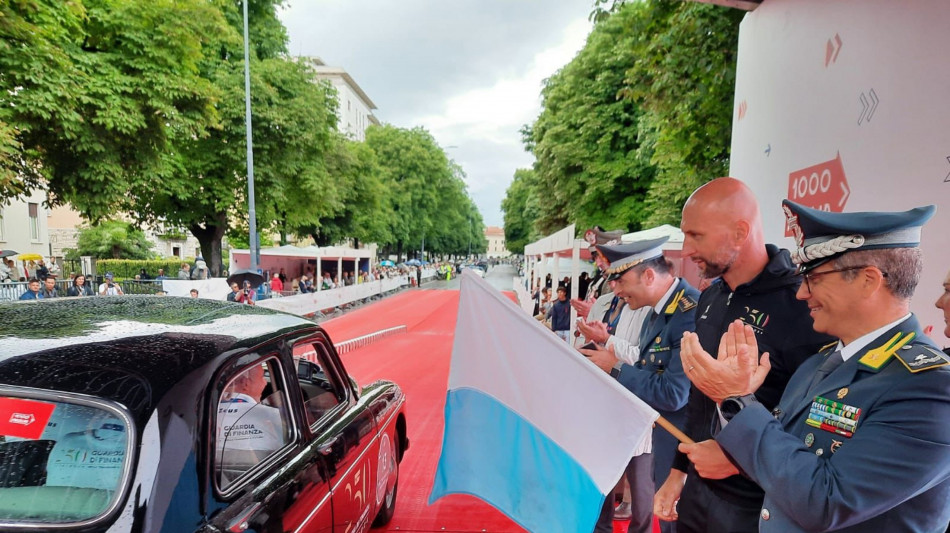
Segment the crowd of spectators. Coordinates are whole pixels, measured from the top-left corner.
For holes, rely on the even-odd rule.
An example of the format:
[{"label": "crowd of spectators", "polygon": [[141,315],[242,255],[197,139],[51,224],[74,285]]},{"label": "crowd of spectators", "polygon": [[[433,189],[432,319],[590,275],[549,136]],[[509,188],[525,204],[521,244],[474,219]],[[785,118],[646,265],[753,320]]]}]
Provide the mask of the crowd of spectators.
[{"label": "crowd of spectators", "polygon": [[[231,284],[232,291],[227,297],[229,301],[237,301],[253,305],[254,301],[265,298],[295,295],[339,288],[386,279],[405,278],[411,286],[416,286],[422,282],[422,267],[406,265],[392,266],[378,266],[372,269],[357,272],[345,271],[340,274],[334,271],[324,271],[319,278],[315,275],[313,265],[307,265],[301,275],[292,278],[287,275],[285,267],[275,272],[264,271],[265,282],[259,287],[242,286],[238,284]],[[11,282],[18,281],[26,284],[25,290],[18,296],[20,300],[86,296],[114,296],[127,294],[112,272],[107,272],[98,284],[84,275],[71,272],[65,282],[60,279],[61,270],[54,257],[50,259],[49,264],[42,260],[25,263],[21,269],[13,260],[0,260],[0,282]],[[123,284],[143,284],[175,279],[182,280],[205,280],[211,277],[207,264],[199,257],[194,263],[182,262],[177,275],[169,276],[161,267],[153,278],[144,267],[131,279],[126,279]],[[428,267],[440,272],[450,272],[456,267],[449,263],[437,263]],[[197,290],[192,290],[191,297],[197,297]],[[165,294],[158,285],[158,294]],[[148,294],[157,293],[153,290],[145,290]]]}]

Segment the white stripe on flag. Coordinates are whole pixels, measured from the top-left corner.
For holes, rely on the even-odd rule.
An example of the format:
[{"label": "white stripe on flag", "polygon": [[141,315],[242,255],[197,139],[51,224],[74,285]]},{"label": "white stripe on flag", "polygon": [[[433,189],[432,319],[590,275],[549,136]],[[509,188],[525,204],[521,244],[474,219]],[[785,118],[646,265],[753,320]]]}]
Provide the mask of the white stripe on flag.
[{"label": "white stripe on flag", "polygon": [[[657,413],[477,276],[464,273],[453,350],[446,408],[446,428],[436,481],[430,501],[452,492],[470,493],[485,499],[526,527],[530,525],[545,531],[555,531],[562,527],[591,530],[599,507],[573,517],[580,522],[555,526],[555,521],[568,518],[551,512],[542,502],[502,501],[514,494],[531,499],[530,491],[549,498],[558,492],[564,497],[578,497],[570,492],[555,491],[537,483],[561,485],[575,481],[557,479],[558,472],[532,472],[523,461],[513,465],[510,460],[491,460],[479,446],[459,444],[467,442],[493,446],[496,456],[548,453],[552,444],[559,449],[550,457],[535,457],[530,466],[548,465],[549,470],[573,461],[602,496],[611,490],[643,438],[649,438]],[[498,435],[485,435],[502,419],[518,421],[497,429]],[[554,505],[569,509],[579,501],[554,501]],[[479,413],[491,412],[494,420],[472,420]],[[525,441],[533,438],[539,449],[524,449]],[[469,476],[482,477],[491,482],[481,483]],[[506,437],[517,441],[508,443],[496,439]],[[506,482],[515,486],[492,488]],[[493,468],[508,468],[505,472],[493,472]],[[475,460],[476,469],[464,463]],[[532,515],[540,512],[552,515],[547,517]],[[483,408],[464,404],[473,401]],[[531,435],[530,439],[518,435]]]}]

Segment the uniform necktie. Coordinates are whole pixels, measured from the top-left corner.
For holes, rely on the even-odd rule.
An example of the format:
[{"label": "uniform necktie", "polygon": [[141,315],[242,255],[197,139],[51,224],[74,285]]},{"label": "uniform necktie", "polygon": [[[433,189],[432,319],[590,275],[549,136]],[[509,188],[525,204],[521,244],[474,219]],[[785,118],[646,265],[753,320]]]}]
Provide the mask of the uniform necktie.
[{"label": "uniform necktie", "polygon": [[843,357],[840,350],[837,350],[827,357],[827,358],[820,366],[813,377],[806,396],[810,396],[819,383],[839,366],[844,362]]},{"label": "uniform necktie", "polygon": [[639,343],[642,350],[647,344],[649,340],[646,336],[649,335],[659,316],[655,309],[651,309],[650,314],[648,320],[645,320],[639,336]]}]

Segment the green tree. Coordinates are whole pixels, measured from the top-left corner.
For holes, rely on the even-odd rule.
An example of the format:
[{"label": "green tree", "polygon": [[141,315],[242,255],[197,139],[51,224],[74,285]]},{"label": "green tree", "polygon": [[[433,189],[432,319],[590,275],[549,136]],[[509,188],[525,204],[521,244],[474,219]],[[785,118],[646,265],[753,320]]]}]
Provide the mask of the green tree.
[{"label": "green tree", "polygon": [[450,178],[451,173],[447,158],[430,134],[422,128],[404,129],[389,125],[370,127],[366,133],[366,143],[374,152],[380,165],[382,182],[388,193],[389,208],[392,213],[389,230],[390,240],[381,243],[395,251],[397,256],[402,257],[404,249],[420,250],[423,238],[431,242],[434,235],[433,220],[437,205],[439,183]]},{"label": "green tree", "polygon": [[[287,226],[319,225],[320,218],[341,206],[337,188],[328,175],[325,157],[331,145],[331,134],[335,126],[335,94],[328,83],[317,83],[309,65],[286,58],[286,35],[276,18],[277,1],[261,0],[251,4],[256,22],[249,30],[254,53],[251,58],[251,89],[256,212],[258,232],[277,231]],[[188,229],[199,241],[203,255],[213,273],[221,272],[222,238],[233,224],[239,232],[248,227],[243,48],[240,3],[224,4],[224,15],[230,24],[206,48],[200,70],[222,94],[217,109],[221,119],[219,127],[203,137],[181,135],[176,137],[177,170],[156,183],[141,183],[128,197],[127,209],[148,221],[162,220]]]},{"label": "green tree", "polygon": [[142,2],[135,0],[19,0],[0,3],[0,199],[9,198],[30,189],[48,189],[51,204],[69,203],[92,220],[111,215],[133,184],[169,173],[171,138],[175,136],[202,136],[215,120],[214,89],[198,72],[203,42],[218,32],[223,21],[212,4],[203,1],[165,0]]},{"label": "green tree", "polygon": [[636,229],[645,217],[643,200],[656,171],[649,161],[649,154],[640,150],[637,127],[642,112],[637,101],[617,97],[624,88],[625,74],[636,62],[648,36],[643,31],[651,6],[647,3],[636,3],[628,6],[596,24],[585,45],[576,57],[547,81],[542,91],[543,111],[530,129],[524,131],[530,138],[529,146],[536,157],[537,185],[547,192],[536,222],[542,233],[549,233],[573,222],[584,228],[595,225]]},{"label": "green tree", "polygon": [[623,99],[640,103],[645,112],[638,129],[643,145],[657,171],[646,197],[647,214],[643,224],[650,226],[666,223],[679,225],[682,204],[697,187],[714,178],[728,175],[739,28],[744,11],[691,2],[673,3],[653,0],[656,16],[651,23],[651,38],[645,51],[635,65],[627,71]]},{"label": "green tree", "polygon": [[392,214],[381,175],[381,169],[375,153],[367,144],[346,139],[340,134],[336,133],[325,162],[334,193],[327,195],[336,201],[317,221],[311,216],[299,217],[295,214],[308,211],[306,197],[301,197],[302,204],[285,226],[287,231],[302,235],[310,235],[318,246],[334,245],[351,238],[356,241],[384,243],[391,241]]},{"label": "green tree", "polygon": [[80,229],[77,247],[79,256],[87,255],[102,259],[148,259],[153,257],[152,244],[145,236],[141,230],[126,222],[118,221],[103,221],[93,226],[88,226]]},{"label": "green tree", "polygon": [[[663,223],[678,224],[682,203],[697,186],[727,172],[731,130],[732,95],[735,79],[735,57],[741,11],[690,2],[647,0],[636,2],[598,0],[592,17],[596,22],[586,44],[576,57],[547,81],[542,92],[544,108],[536,121],[523,129],[526,148],[536,156],[535,175],[531,188],[536,198],[542,198],[532,222],[543,235],[574,222],[581,228],[597,225],[635,230]],[[505,237],[511,245],[520,246],[524,232],[515,210],[525,192],[515,189],[507,215],[514,216],[514,234]]]},{"label": "green tree", "polygon": [[502,202],[501,207],[504,214],[504,227],[506,247],[509,251],[515,254],[523,254],[525,245],[536,240],[541,236],[536,229],[536,221],[539,215],[539,203],[535,173],[534,169],[516,169],[513,180],[506,191],[506,195]]}]

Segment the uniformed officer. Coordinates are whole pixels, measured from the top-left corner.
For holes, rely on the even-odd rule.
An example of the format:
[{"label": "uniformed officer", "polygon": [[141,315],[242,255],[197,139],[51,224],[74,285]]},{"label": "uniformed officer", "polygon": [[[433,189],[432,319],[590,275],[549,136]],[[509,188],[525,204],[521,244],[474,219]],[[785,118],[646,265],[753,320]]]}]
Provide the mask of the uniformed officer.
[{"label": "uniformed officer", "polygon": [[605,231],[597,225],[585,232],[584,239],[589,243],[589,252],[598,269],[597,275],[589,282],[587,293],[579,298],[571,299],[571,305],[576,311],[578,316],[585,319],[598,321],[602,320],[613,295],[608,287],[604,273],[609,264],[600,254],[597,249],[597,245],[614,244],[620,244],[623,230]]},{"label": "uniformed officer", "polygon": [[[606,272],[608,281],[615,283],[614,293],[624,301],[629,310],[647,308],[647,317],[638,329],[635,342],[621,334],[622,323],[616,335],[603,336],[593,330],[585,331],[585,335],[610,348],[602,350],[581,350],[595,364],[606,371],[615,371],[618,381],[674,424],[682,424],[690,386],[679,357],[681,339],[684,331],[693,331],[699,291],[684,280],[674,276],[670,262],[662,256],[662,248],[668,237],[613,246],[599,245],[597,250],[611,263]],[[654,431],[656,457],[648,451],[633,458],[626,471],[632,494],[632,517],[628,531],[652,531],[653,513],[653,494],[671,468],[676,440],[661,428]],[[661,472],[662,478],[654,481],[654,471]]]},{"label": "uniformed officer", "polygon": [[682,358],[688,375],[697,388],[718,401],[724,427],[714,441],[701,442],[702,447],[720,446],[766,493],[759,524],[761,531],[944,532],[950,519],[950,392],[950,360],[924,334],[908,306],[922,269],[919,247],[921,227],[935,212],[933,205],[897,213],[829,213],[784,201],[785,213],[799,246],[796,256],[804,279],[797,296],[808,303],[815,329],[840,339],[801,365],[793,376],[777,408],[771,413],[750,396],[768,371],[767,356],[757,365],[755,337],[748,328],[735,323],[724,338],[717,361],[703,351],[689,333],[683,342]]}]

